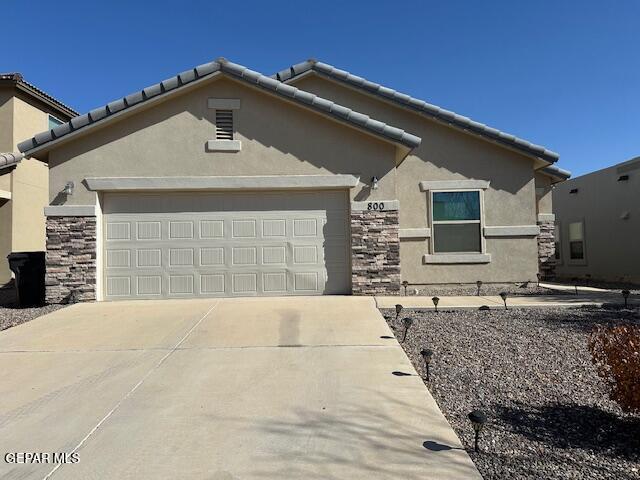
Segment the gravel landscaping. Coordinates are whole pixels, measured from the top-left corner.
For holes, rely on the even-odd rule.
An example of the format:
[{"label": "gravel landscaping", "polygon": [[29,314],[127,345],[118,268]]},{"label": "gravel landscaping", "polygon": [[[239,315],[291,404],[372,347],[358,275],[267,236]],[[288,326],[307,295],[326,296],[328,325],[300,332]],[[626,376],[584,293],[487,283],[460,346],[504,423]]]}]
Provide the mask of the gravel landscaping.
[{"label": "gravel landscaping", "polygon": [[27,322],[36,318],[64,307],[64,305],[50,305],[39,307],[34,307],[20,308],[17,304],[15,290],[11,288],[4,288],[0,290],[0,331]]},{"label": "gravel landscaping", "polygon": [[577,282],[572,279],[566,278],[560,278],[553,281],[556,283],[562,283],[566,285],[573,285],[576,283],[580,286],[584,286],[600,288],[619,291],[625,290],[629,290],[632,295],[636,295],[640,294],[640,286],[636,284],[621,282],[608,282],[597,280],[578,279]]},{"label": "gravel landscaping", "polygon": [[[506,292],[511,296],[544,295],[564,295],[573,293],[536,286],[538,285],[534,282],[528,283],[506,284],[482,284],[480,291],[480,295],[484,296],[491,295],[497,295],[501,292]],[[468,284],[452,285],[449,284],[445,285],[409,285],[407,288],[407,295],[434,296],[478,295],[478,287],[474,284]],[[404,288],[402,288],[400,293],[404,294]]]},{"label": "gravel landscaping", "polygon": [[[434,351],[429,382],[424,381],[485,479],[640,479],[640,417],[626,414],[608,398],[603,382],[597,377],[587,346],[587,336],[595,324],[640,323],[640,310],[601,309],[597,308],[562,309],[545,308],[480,311],[443,311],[439,313],[406,309],[395,321],[395,311],[383,310],[384,315],[400,341],[404,329],[400,320],[409,315],[414,321],[403,347],[420,375],[425,378],[424,363],[418,352],[426,346]],[[477,408],[484,410],[490,418],[481,439],[481,454],[473,452],[473,431],[466,414]]]}]

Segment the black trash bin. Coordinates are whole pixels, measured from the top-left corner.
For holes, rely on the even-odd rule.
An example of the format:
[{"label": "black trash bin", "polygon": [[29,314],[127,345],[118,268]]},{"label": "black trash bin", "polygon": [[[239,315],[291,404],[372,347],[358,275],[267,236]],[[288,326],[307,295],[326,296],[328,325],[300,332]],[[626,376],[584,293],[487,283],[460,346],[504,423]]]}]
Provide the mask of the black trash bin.
[{"label": "black trash bin", "polygon": [[15,274],[18,302],[20,306],[36,306],[43,305],[45,300],[45,252],[13,252],[7,256],[10,268]]}]

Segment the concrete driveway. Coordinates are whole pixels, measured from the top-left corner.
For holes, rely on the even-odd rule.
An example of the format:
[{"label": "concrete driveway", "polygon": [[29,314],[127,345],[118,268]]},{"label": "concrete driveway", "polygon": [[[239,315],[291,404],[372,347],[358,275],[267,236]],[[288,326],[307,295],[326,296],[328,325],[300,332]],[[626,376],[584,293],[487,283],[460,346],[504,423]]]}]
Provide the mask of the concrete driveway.
[{"label": "concrete driveway", "polygon": [[[0,333],[0,479],[209,479],[213,480],[302,478],[307,479],[480,479],[478,473],[370,298],[342,297],[288,298],[269,299],[175,300],[82,304],[72,306]],[[6,463],[10,452],[77,452],[80,462],[57,465],[49,463]]]}]

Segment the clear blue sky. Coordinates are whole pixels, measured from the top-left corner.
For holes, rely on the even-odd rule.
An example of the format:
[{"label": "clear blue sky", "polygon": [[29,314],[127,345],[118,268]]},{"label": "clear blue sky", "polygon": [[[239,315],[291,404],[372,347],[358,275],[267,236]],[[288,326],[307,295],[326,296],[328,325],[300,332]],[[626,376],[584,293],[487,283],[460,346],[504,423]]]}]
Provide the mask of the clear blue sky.
[{"label": "clear blue sky", "polygon": [[360,2],[319,0],[311,1],[121,1],[35,1],[5,0],[2,4],[4,39],[0,45],[0,71],[20,71],[33,83],[82,113],[191,67],[221,56],[267,74],[313,57],[555,150],[561,154],[560,165],[578,175],[640,155],[640,1],[498,0],[494,1],[462,0],[404,2],[371,0]]}]

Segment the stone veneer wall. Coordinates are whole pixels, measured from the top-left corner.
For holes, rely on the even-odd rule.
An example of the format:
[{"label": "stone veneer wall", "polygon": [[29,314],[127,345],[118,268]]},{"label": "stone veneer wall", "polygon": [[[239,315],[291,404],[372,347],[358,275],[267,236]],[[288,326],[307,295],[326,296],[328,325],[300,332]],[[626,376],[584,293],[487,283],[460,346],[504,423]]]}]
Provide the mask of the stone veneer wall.
[{"label": "stone veneer wall", "polygon": [[543,279],[553,279],[555,276],[555,268],[556,264],[555,255],[555,240],[554,236],[555,232],[555,226],[553,221],[546,221],[544,222],[538,222],[540,229],[540,233],[537,238],[538,250],[538,256],[539,272]]},{"label": "stone veneer wall", "polygon": [[93,301],[96,297],[96,226],[96,216],[51,216],[47,218],[46,231],[46,303],[65,303],[77,301]]},{"label": "stone veneer wall", "polygon": [[354,295],[372,295],[376,294],[395,295],[400,294],[400,263],[399,216],[397,210],[381,211],[371,211],[367,210],[357,211],[352,210],[351,215],[352,280],[352,291]]}]

